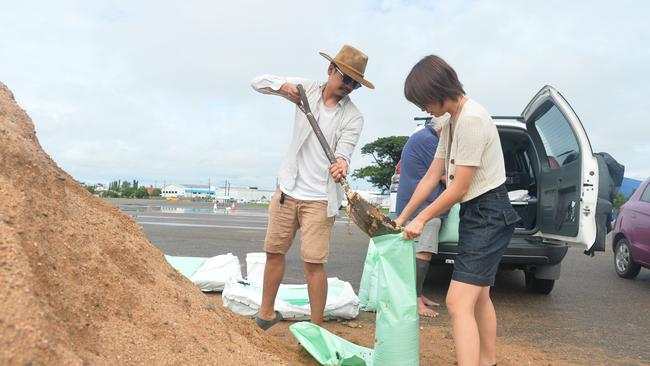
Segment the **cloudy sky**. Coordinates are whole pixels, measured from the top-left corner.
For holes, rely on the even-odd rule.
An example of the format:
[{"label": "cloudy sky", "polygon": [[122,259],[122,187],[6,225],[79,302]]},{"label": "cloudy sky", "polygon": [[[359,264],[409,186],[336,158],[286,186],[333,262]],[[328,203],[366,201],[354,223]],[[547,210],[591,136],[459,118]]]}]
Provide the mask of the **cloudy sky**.
[{"label": "cloudy sky", "polygon": [[[116,179],[137,179],[148,184],[167,182],[199,183],[231,181],[233,185],[253,185],[271,189],[291,135],[293,108],[285,99],[254,93],[249,84],[255,75],[267,73],[324,80],[328,62],[317,54],[320,50],[334,55],[344,42],[358,47],[370,55],[365,77],[376,85],[376,90],[361,88],[351,95],[367,121],[358,147],[385,135],[407,135],[416,127],[412,117],[423,114],[403,98],[403,82],[412,65],[427,54],[439,54],[455,68],[469,96],[483,104],[493,115],[519,114],[533,95],[545,84],[553,85],[567,98],[583,122],[595,151],[607,151],[626,166],[626,176],[642,179],[650,175],[650,27],[650,3],[642,1],[536,1],[325,1],[319,2],[277,1],[0,1],[0,80],[13,90],[17,100],[34,121],[41,144],[57,163],[81,182],[106,182]],[[371,161],[355,152],[352,168],[359,168]],[[368,188],[367,184],[356,182],[357,188]]]}]

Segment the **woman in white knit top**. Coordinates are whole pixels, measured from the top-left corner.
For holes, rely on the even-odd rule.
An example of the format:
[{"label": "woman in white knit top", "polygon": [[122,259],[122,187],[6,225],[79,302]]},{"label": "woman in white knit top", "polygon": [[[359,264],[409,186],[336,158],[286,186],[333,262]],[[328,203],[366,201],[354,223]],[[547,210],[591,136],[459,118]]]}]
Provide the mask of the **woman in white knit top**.
[{"label": "woman in white knit top", "polygon": [[467,98],[455,71],[440,57],[432,55],[424,58],[413,67],[405,82],[405,95],[408,100],[435,117],[450,113],[451,119],[443,128],[435,158],[425,176],[420,182],[409,202],[396,221],[401,225],[406,224],[408,219],[436,187],[444,173],[447,178],[447,188],[438,198],[406,225],[403,236],[409,240],[420,235],[426,222],[447,210],[457,202],[461,202],[458,253],[454,260],[454,269],[446,300],[452,322],[458,366],[496,365],[496,315],[489,293],[502,256],[514,232],[515,223],[521,220],[510,204],[504,183],[506,179],[502,149],[496,127],[489,114],[479,103]]}]

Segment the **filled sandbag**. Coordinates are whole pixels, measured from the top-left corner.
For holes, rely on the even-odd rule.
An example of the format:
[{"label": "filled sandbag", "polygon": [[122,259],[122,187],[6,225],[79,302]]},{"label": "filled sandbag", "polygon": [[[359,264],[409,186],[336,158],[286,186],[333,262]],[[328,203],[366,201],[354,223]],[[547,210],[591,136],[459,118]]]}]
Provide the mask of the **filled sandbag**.
[{"label": "filled sandbag", "polygon": [[[328,291],[324,314],[325,319],[353,319],[358,316],[359,308],[359,300],[350,283],[334,278],[328,278]],[[236,313],[246,316],[254,316],[259,310],[262,300],[262,285],[243,281],[234,281],[227,283],[222,294],[223,305]],[[309,320],[311,316],[308,293],[306,284],[296,285],[281,284],[276,297],[275,310],[279,311],[285,320]]]},{"label": "filled sandbag", "polygon": [[215,256],[210,258],[199,257],[165,256],[166,260],[176,269],[196,285],[204,292],[219,292],[223,290],[227,282],[242,280],[241,267],[238,257],[228,252],[228,254]]},{"label": "filled sandbag", "polygon": [[459,214],[460,208],[460,204],[456,203],[450,210],[447,218],[442,219],[442,224],[439,233],[439,243],[450,242],[457,243],[459,239],[459,234],[458,234],[460,219]]},{"label": "filled sandbag", "polygon": [[376,311],[378,280],[377,268],[378,258],[378,252],[371,238],[368,245],[368,249],[364,264],[364,267],[360,283],[359,292],[360,309],[364,311],[371,312]]}]

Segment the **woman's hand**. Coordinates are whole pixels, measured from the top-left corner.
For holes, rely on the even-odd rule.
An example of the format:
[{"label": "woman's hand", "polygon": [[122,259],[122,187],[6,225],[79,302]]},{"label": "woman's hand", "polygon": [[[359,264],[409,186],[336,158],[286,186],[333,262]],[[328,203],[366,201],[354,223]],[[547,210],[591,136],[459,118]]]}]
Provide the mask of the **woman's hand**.
[{"label": "woman's hand", "polygon": [[424,226],[425,223],[417,217],[413,220],[407,225],[406,226],[403,231],[403,238],[407,240],[411,240],[416,238],[417,237],[422,233]]}]

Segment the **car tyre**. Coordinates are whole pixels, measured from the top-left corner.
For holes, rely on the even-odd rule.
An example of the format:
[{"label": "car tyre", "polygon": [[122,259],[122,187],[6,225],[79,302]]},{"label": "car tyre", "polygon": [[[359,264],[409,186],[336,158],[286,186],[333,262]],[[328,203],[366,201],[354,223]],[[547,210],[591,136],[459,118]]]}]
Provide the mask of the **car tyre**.
[{"label": "car tyre", "polygon": [[542,279],[536,278],[534,272],[526,271],[525,274],[525,280],[526,290],[531,293],[543,294],[545,295],[549,294],[552,290],[554,286],[555,280],[549,279]]},{"label": "car tyre", "polygon": [[623,278],[631,279],[637,276],[640,272],[641,266],[633,261],[632,254],[630,248],[629,242],[624,238],[620,238],[616,243],[615,247],[614,264],[617,275]]}]

